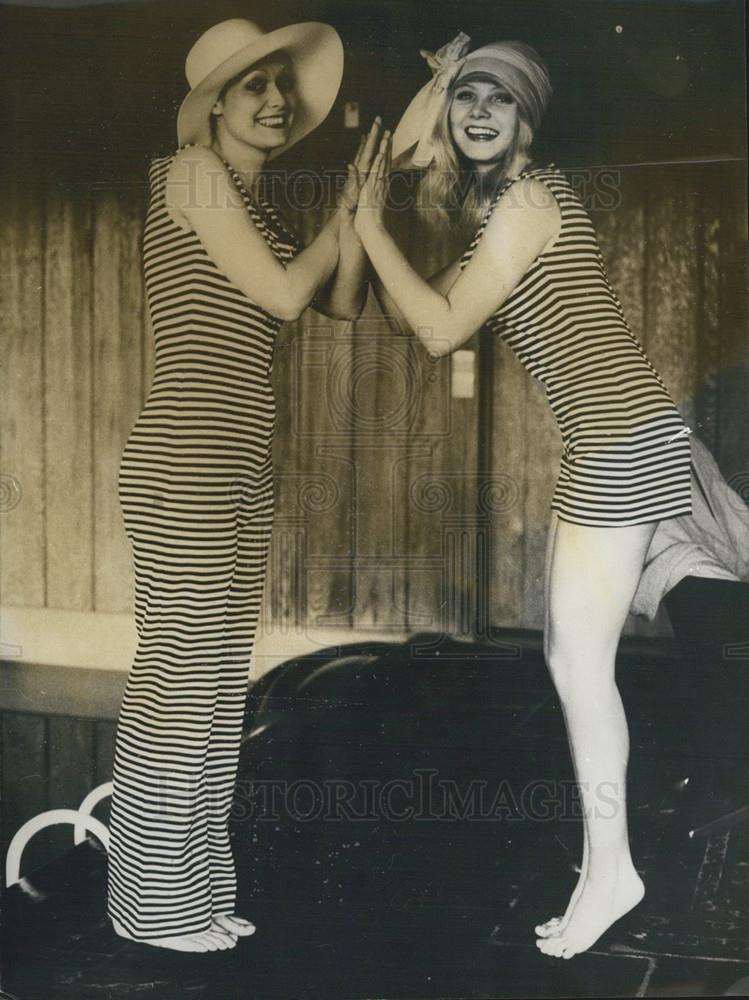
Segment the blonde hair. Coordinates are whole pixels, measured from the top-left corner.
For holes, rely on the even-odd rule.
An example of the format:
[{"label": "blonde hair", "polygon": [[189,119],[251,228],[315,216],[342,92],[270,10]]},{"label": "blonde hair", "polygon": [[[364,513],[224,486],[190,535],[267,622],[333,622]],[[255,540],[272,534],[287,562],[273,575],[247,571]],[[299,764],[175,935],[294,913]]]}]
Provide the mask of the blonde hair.
[{"label": "blonde hair", "polygon": [[470,167],[456,147],[450,131],[449,112],[455,87],[454,83],[446,93],[445,104],[432,136],[434,157],[420,179],[417,190],[416,210],[421,219],[438,231],[452,230],[466,235],[471,234],[478,228],[498,188],[508,177],[508,169],[520,157],[528,157],[534,138],[534,133],[529,123],[525,121],[518,105],[518,124],[514,138],[501,162],[488,174],[480,174]]}]

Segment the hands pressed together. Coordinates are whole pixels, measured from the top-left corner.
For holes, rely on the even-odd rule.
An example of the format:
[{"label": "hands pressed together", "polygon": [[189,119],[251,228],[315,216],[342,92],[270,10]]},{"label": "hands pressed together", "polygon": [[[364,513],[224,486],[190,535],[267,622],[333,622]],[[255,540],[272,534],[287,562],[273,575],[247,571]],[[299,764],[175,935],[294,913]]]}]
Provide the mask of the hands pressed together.
[{"label": "hands pressed together", "polygon": [[361,138],[355,157],[348,166],[346,179],[339,198],[342,226],[351,225],[359,238],[364,239],[370,230],[382,226],[388,187],[388,180],[391,164],[391,133],[386,129],[383,133],[381,119],[376,117],[368,133]]}]

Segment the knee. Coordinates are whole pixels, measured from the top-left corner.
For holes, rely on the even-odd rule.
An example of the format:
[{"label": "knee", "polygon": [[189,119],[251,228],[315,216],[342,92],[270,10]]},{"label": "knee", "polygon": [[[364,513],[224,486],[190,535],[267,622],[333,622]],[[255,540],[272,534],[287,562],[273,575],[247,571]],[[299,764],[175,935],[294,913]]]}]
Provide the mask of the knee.
[{"label": "knee", "polygon": [[576,670],[573,656],[562,644],[549,641],[545,645],[545,656],[547,666],[558,695],[563,703],[567,702],[572,696],[576,685]]},{"label": "knee", "polygon": [[612,666],[599,651],[597,656],[594,652],[563,641],[555,641],[551,639],[546,648],[546,662],[560,701],[566,706],[571,704],[578,705],[587,701],[598,702],[605,693],[609,686],[614,683]]}]

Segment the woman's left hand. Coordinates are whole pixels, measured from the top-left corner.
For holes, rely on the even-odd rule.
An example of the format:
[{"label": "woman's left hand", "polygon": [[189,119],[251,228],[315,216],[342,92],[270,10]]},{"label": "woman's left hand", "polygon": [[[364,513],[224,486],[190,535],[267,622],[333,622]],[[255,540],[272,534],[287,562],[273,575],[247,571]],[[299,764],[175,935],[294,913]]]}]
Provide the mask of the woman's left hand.
[{"label": "woman's left hand", "polygon": [[387,199],[388,181],[391,163],[391,137],[390,132],[386,130],[380,143],[379,149],[360,192],[354,223],[356,231],[361,238],[374,228],[383,228],[383,217]]}]

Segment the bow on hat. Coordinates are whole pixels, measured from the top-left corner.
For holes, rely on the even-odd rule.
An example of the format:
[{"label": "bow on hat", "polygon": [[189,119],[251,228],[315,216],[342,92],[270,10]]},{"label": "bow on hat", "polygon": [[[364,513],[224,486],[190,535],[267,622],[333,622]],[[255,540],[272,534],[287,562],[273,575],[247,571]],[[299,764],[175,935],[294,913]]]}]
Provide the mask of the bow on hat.
[{"label": "bow on hat", "polygon": [[415,145],[411,160],[415,167],[427,167],[434,157],[433,136],[436,125],[444,108],[445,93],[461,69],[471,38],[461,31],[454,39],[433,53],[420,49],[420,54],[425,58],[433,74],[431,81],[420,90],[410,103],[394,132],[392,140],[393,157],[397,157]]}]

